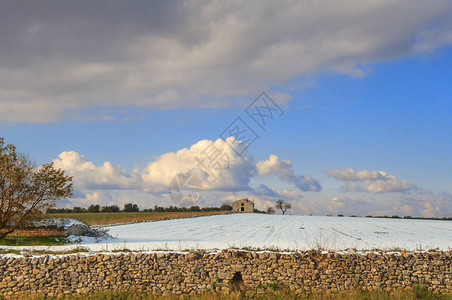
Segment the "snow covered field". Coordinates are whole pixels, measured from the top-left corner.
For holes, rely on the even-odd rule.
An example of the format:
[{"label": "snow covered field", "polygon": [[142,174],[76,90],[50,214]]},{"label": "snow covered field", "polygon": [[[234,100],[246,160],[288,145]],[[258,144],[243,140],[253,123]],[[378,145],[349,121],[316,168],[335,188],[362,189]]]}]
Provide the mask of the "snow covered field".
[{"label": "snow covered field", "polygon": [[245,214],[233,214],[189,219],[181,219],[110,227],[109,233],[125,244],[128,249],[166,249],[179,250],[196,248],[207,249],[236,247],[241,248],[247,247],[262,248],[294,249],[304,250],[314,248],[336,249],[341,250],[349,248],[364,249],[378,249],[387,250],[398,248],[410,250],[436,248],[446,250],[452,247],[452,222],[441,221],[387,219],[312,216]]},{"label": "snow covered field", "polygon": [[[116,249],[145,250],[172,250],[242,248],[276,248],[282,250],[305,250],[313,248],[344,250],[350,248],[369,250],[375,249],[390,250],[397,248],[411,250],[437,248],[444,250],[452,248],[452,222],[448,221],[360,218],[285,215],[241,214],[223,215],[130,224],[109,227],[109,233],[115,238],[106,242],[98,243],[85,243],[81,245],[94,251],[108,251]],[[55,250],[64,250],[75,246],[56,246],[54,247],[34,247]]]}]

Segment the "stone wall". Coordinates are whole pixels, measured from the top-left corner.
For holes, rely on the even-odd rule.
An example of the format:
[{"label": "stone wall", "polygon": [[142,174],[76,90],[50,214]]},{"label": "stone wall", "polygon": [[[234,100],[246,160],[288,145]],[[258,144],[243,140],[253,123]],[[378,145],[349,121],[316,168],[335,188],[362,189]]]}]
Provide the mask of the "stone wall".
[{"label": "stone wall", "polygon": [[16,295],[20,293],[41,293],[49,296],[66,293],[87,293],[105,290],[126,290],[132,288],[148,290],[160,294],[199,293],[209,291],[218,291],[243,290],[251,294],[261,293],[266,289],[277,288],[288,289],[298,294],[314,292],[332,292],[361,287],[368,289],[385,288],[405,288],[420,284],[438,292],[452,291],[452,252],[387,253],[343,254],[332,252],[322,254],[314,251],[286,254],[237,251],[223,251],[219,253],[206,253],[198,251],[185,253],[133,253],[123,254],[70,255],[51,258],[47,256],[35,257],[0,258],[0,292],[5,295]]}]

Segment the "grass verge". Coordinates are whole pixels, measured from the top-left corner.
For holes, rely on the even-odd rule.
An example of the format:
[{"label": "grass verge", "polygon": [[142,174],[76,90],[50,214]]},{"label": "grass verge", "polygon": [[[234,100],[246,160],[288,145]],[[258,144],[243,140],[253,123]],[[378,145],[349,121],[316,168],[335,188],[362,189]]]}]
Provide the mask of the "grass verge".
[{"label": "grass verge", "polygon": [[77,247],[72,249],[61,251],[38,250],[34,249],[32,250],[28,250],[6,249],[0,249],[0,254],[13,254],[22,255],[25,257],[30,257],[36,255],[63,255],[72,254],[89,253],[89,250],[85,248],[81,247]]},{"label": "grass verge", "polygon": [[9,236],[0,240],[0,246],[49,246],[60,245],[71,244],[71,242],[64,237],[60,236]]},{"label": "grass verge", "polygon": [[[93,300],[111,300],[115,299],[126,300],[144,299],[159,300],[187,299],[202,300],[249,300],[253,299],[262,300],[293,300],[297,299],[306,300],[331,300],[335,299],[340,300],[412,300],[416,299],[437,300],[452,300],[452,293],[444,294],[439,294],[433,293],[426,288],[418,286],[412,289],[405,290],[401,289],[391,291],[379,290],[374,291],[356,290],[336,293],[332,294],[296,295],[292,293],[282,291],[268,292],[254,296],[250,296],[242,294],[231,294],[207,293],[200,295],[179,295],[157,296],[149,293],[138,291],[114,292],[110,291],[89,295],[67,295],[61,299],[80,300],[84,299]],[[38,300],[45,299],[52,299],[36,295],[30,295],[19,299],[34,299]]]}]

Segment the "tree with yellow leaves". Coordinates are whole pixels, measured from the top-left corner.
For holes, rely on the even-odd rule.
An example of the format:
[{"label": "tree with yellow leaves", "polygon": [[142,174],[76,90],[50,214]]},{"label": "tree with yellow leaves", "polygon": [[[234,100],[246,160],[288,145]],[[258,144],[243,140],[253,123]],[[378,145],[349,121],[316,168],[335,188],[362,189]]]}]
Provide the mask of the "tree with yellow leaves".
[{"label": "tree with yellow leaves", "polygon": [[0,138],[0,239],[13,232],[18,228],[22,228],[29,224],[38,215],[47,209],[54,207],[57,200],[71,197],[73,189],[72,180],[72,176],[66,176],[63,170],[54,168],[53,163],[45,164],[41,166],[35,165],[27,156],[17,153],[14,145],[4,143],[4,138]]}]

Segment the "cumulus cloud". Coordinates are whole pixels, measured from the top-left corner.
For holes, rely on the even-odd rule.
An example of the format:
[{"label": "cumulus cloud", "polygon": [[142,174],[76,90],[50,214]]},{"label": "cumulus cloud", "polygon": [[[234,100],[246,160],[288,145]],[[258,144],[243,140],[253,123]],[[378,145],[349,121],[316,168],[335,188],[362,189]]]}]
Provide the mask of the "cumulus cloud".
[{"label": "cumulus cloud", "polygon": [[167,188],[168,184],[175,175],[188,173],[195,174],[203,183],[203,189],[208,190],[245,190],[249,189],[249,183],[252,176],[254,176],[255,168],[253,160],[247,156],[239,156],[233,149],[235,143],[239,143],[232,137],[229,137],[227,142],[221,139],[217,139],[216,141],[202,140],[188,148],[181,149],[176,152],[172,152],[161,155],[156,161],[151,162],[144,168],[142,177],[145,184],[149,184],[150,188]]},{"label": "cumulus cloud", "polygon": [[[209,1],[135,1],[132,5],[119,1],[75,1],[69,4],[61,2],[8,1],[0,3],[0,36],[2,40],[0,48],[0,120],[41,122],[56,121],[92,107],[115,107],[127,105],[154,108],[207,107],[223,107],[246,97],[254,97],[257,92],[303,74],[318,71],[331,71],[356,76],[365,75],[366,64],[433,50],[451,42],[452,24],[449,17],[452,10],[451,1],[384,1],[374,0],[357,2],[352,0],[342,1],[339,7],[335,1],[255,1]],[[280,102],[289,101],[289,96],[277,95]]]},{"label": "cumulus cloud", "polygon": [[136,170],[129,172],[118,165],[114,166],[109,162],[105,162],[100,166],[96,166],[93,162],[88,160],[85,156],[74,151],[63,151],[53,162],[56,168],[60,168],[67,171],[70,175],[74,177],[76,183],[79,188],[88,189],[137,189],[141,187],[142,182],[140,173]]},{"label": "cumulus cloud", "polygon": [[293,167],[291,162],[284,160],[280,160],[275,154],[270,155],[268,160],[260,161],[257,162],[256,167],[259,176],[263,177],[268,175],[273,174],[283,181],[290,182],[295,184],[299,190],[304,191],[320,191],[322,188],[320,184],[314,179],[309,176],[301,175],[295,175]]},{"label": "cumulus cloud", "polygon": [[357,191],[374,193],[395,192],[406,192],[414,187],[414,185],[403,179],[397,179],[395,175],[390,175],[383,171],[378,171],[374,170],[370,171],[367,170],[357,171],[351,168],[345,169],[329,169],[324,171],[334,178],[341,181],[346,181],[343,187],[343,191]]}]

